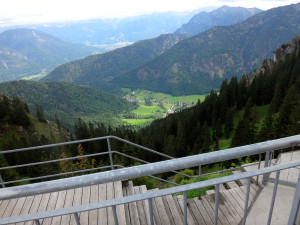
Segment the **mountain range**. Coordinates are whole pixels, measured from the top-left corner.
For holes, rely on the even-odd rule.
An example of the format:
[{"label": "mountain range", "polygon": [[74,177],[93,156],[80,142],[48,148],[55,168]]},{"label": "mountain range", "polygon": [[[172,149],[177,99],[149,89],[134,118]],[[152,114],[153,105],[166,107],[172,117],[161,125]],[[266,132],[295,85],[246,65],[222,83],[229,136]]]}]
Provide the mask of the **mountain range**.
[{"label": "mountain range", "polygon": [[215,26],[227,26],[241,22],[258,13],[262,12],[262,10],[255,8],[232,7],[227,6],[223,6],[210,12],[206,12],[204,11],[199,13],[192,17],[188,23],[182,25],[175,33],[178,33],[194,35],[198,34]]},{"label": "mountain range", "polygon": [[[119,91],[123,88],[142,89],[179,95],[207,93],[214,88],[218,88],[223,79],[250,73],[266,58],[272,57],[273,50],[283,43],[287,42],[295,35],[300,34],[300,3],[297,4],[275,8],[255,15],[240,23],[229,26],[217,26],[199,34],[183,40],[179,42],[162,54],[151,54],[152,58],[150,57],[142,59],[123,54],[129,50],[126,48],[117,50],[106,54],[115,54],[119,57],[110,57],[106,60],[104,59],[106,55],[94,56],[95,61],[90,64],[91,58],[89,57],[79,61],[62,65],[51,72],[43,81],[64,81],[79,84],[83,84],[113,92]],[[127,59],[123,65],[127,65],[126,69],[119,69],[120,59]],[[131,46],[132,51],[140,52],[137,42],[136,45]],[[134,52],[133,56],[138,56]],[[84,66],[84,70],[80,69]],[[103,71],[110,71],[107,73]]]},{"label": "mountain range", "polygon": [[48,72],[59,65],[79,58],[82,58],[98,51],[98,49],[80,44],[76,44],[63,41],[46,33],[37,30],[25,29],[18,29],[14,30],[10,30],[0,33],[0,82],[5,81],[18,79],[32,75],[35,75]]},{"label": "mountain range", "polygon": [[150,39],[137,42],[129,46],[121,48],[102,54],[92,55],[85,58],[62,65],[53,70],[50,74],[40,81],[54,81],[67,82],[76,84],[87,85],[98,89],[109,90],[111,89],[110,82],[116,75],[126,73],[163,53],[180,41],[188,37],[187,35],[179,34],[165,34],[153,39]]}]

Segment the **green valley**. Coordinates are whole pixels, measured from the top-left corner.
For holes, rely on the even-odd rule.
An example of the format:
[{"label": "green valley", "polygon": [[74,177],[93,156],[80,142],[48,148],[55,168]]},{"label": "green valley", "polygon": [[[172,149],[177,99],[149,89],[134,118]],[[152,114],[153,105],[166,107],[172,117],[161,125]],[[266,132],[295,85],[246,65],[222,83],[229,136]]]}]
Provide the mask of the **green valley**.
[{"label": "green valley", "polygon": [[122,89],[123,92],[127,93],[123,98],[130,102],[133,102],[137,108],[132,110],[128,113],[124,114],[123,121],[125,125],[134,125],[141,126],[149,125],[153,120],[157,119],[164,118],[168,115],[193,106],[199,101],[203,101],[206,95],[199,95],[177,96],[173,96],[169,94],[148,91],[146,90],[140,90],[130,91],[130,89]]}]

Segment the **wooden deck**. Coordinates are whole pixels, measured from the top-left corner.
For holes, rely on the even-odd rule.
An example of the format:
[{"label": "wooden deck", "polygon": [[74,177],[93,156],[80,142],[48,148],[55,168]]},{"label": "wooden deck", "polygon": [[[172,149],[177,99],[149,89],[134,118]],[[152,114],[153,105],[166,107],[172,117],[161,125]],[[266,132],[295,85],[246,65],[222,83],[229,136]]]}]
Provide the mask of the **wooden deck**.
[{"label": "wooden deck", "polygon": [[[0,201],[0,217],[8,217],[25,214],[56,209],[94,202],[101,201],[108,199],[121,197],[134,194],[143,193],[148,191],[145,185],[134,187],[131,181],[127,182],[121,182],[117,182],[57,192],[15,199]],[[236,183],[232,183],[220,189],[219,210],[218,224],[225,225],[239,224],[242,220],[246,191],[246,186],[239,186],[243,184],[240,182]],[[183,196],[179,195],[174,197],[170,195],[153,199],[153,204],[154,220],[156,225],[183,225]],[[188,199],[188,225],[194,225],[200,224],[205,225],[214,224],[214,204],[215,206],[214,194],[204,195],[200,201],[198,198]],[[147,200],[117,206],[117,214],[120,225],[132,224],[133,225],[150,225],[149,209]],[[114,224],[112,210],[110,206],[109,208],[90,211],[78,214],[82,225],[110,225]],[[65,225],[71,225],[76,224],[73,214],[65,216],[45,219],[39,222],[43,225],[56,225],[60,224]],[[249,201],[249,205],[252,203],[259,192],[259,187],[252,183]],[[33,222],[27,222],[26,225],[33,225]]]}]

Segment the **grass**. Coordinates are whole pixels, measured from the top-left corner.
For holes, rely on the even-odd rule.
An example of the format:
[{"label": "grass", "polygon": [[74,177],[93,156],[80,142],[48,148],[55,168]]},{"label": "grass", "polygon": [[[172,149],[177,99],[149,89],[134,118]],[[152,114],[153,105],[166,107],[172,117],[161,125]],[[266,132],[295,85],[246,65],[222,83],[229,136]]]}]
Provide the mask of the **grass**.
[{"label": "grass", "polygon": [[134,113],[138,115],[142,115],[143,116],[147,115],[151,115],[158,111],[162,111],[163,113],[163,109],[160,107],[155,105],[151,106],[147,106],[143,104],[140,103],[138,108],[131,111]]},{"label": "grass", "polygon": [[123,119],[123,121],[126,125],[127,123],[131,125],[138,126],[148,123],[150,123],[155,119]]},{"label": "grass", "polygon": [[[191,105],[193,103],[197,103],[199,98],[201,102],[204,100],[206,95],[199,95],[177,96],[172,96],[172,95],[159,92],[153,92],[146,90],[137,90],[133,91],[125,88],[121,90],[128,96],[133,98],[137,98],[141,101],[137,103],[139,107],[130,112],[136,114],[138,119],[134,118],[128,119],[123,119],[124,124],[128,123],[132,125],[141,125],[146,124],[154,120],[154,119],[163,118],[164,115],[168,114],[168,109],[170,109],[174,103],[180,102]],[[159,101],[163,107],[155,105],[149,106],[145,106],[145,99],[148,99],[152,101]],[[173,106],[173,110],[182,109],[182,106]],[[172,104],[167,104],[166,102],[170,102]]]}]

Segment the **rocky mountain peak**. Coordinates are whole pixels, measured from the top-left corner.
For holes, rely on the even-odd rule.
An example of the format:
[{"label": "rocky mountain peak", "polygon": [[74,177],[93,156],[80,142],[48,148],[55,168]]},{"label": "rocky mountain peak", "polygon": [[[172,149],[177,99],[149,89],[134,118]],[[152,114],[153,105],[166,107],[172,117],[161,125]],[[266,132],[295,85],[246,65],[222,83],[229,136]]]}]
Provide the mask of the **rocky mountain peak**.
[{"label": "rocky mountain peak", "polygon": [[275,50],[274,53],[274,57],[273,59],[275,63],[281,59],[284,54],[286,54],[294,52],[299,48],[300,44],[300,36],[295,36],[289,43],[281,45],[281,47]]}]

